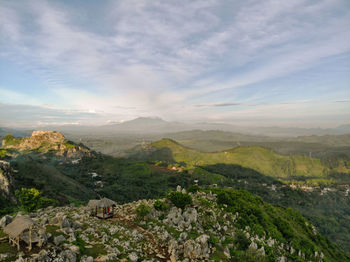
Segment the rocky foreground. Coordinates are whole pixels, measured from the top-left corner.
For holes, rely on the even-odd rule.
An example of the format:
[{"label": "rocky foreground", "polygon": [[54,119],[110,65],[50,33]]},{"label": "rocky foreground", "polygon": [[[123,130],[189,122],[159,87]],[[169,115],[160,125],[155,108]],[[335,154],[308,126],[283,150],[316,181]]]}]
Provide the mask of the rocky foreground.
[{"label": "rocky foreground", "polygon": [[[92,261],[213,261],[249,261],[247,260],[235,260],[235,255],[242,254],[247,258],[254,258],[258,261],[334,261],[332,260],[323,260],[324,256],[323,252],[314,251],[307,259],[304,252],[294,247],[292,243],[283,243],[270,237],[265,233],[259,237],[254,230],[248,226],[244,229],[239,229],[236,224],[240,214],[227,211],[226,206],[217,204],[217,195],[210,192],[198,192],[190,194],[194,202],[182,210],[174,206],[166,199],[159,200],[166,204],[167,208],[161,211],[155,209],[155,200],[143,200],[122,205],[118,205],[115,210],[115,218],[103,220],[90,216],[90,209],[86,207],[49,207],[28,215],[45,229],[44,239],[45,243],[42,248],[36,247],[30,252],[26,251],[23,242],[19,253],[9,245],[4,236],[0,245],[0,250],[6,250],[0,257],[0,261],[58,261]],[[2,227],[9,223],[13,217],[4,216],[0,223]],[[147,211],[140,215],[137,209],[140,205],[147,207]],[[312,225],[306,224],[305,227],[313,231],[316,238],[318,234]],[[300,260],[291,260],[287,258],[292,256]]]}]

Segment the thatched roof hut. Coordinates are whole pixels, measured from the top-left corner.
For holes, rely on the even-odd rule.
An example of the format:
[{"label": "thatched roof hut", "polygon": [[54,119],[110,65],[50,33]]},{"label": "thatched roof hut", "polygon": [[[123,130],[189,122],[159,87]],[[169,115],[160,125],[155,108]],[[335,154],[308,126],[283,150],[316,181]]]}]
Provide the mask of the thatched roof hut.
[{"label": "thatched roof hut", "polygon": [[[4,228],[4,232],[9,235],[9,241],[13,243],[11,244],[17,245],[18,251],[20,248],[20,240],[22,240],[28,244],[29,245],[28,249],[31,250],[32,248],[32,243],[34,243],[38,242],[40,247],[42,244],[42,240],[39,235],[36,231],[39,227],[37,224],[35,224],[33,220],[28,217],[24,216],[17,216],[13,221]],[[35,229],[34,231],[32,230]]]},{"label": "thatched roof hut", "polygon": [[34,221],[28,217],[22,216],[17,216],[13,221],[4,228],[4,232],[7,234],[12,238],[16,238],[22,233],[26,230],[31,228],[34,224]]},{"label": "thatched roof hut", "polygon": [[88,206],[91,207],[95,207],[93,208],[97,207],[97,205],[100,200],[91,200],[88,202]]},{"label": "thatched roof hut", "polygon": [[[95,210],[91,214],[100,218],[104,218],[113,217],[114,215],[114,208],[117,204],[116,202],[107,198],[103,198],[99,200],[90,200],[88,203],[88,207],[89,207]],[[102,208],[102,213],[99,213],[99,210],[100,212]]]},{"label": "thatched roof hut", "polygon": [[102,199],[98,201],[97,206],[98,207],[103,208],[112,207],[110,206],[115,206],[116,204],[116,202],[107,198],[102,198]]}]

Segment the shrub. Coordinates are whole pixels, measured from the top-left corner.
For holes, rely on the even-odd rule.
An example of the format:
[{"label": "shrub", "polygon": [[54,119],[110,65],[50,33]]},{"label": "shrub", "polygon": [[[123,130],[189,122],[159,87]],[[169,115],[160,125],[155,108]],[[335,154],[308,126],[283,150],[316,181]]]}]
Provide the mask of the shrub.
[{"label": "shrub", "polygon": [[0,158],[4,158],[6,156],[7,150],[0,150]]},{"label": "shrub", "polygon": [[151,209],[148,205],[142,204],[141,204],[136,208],[136,212],[137,216],[142,218],[146,216],[146,215],[150,213]]},{"label": "shrub", "polygon": [[169,207],[166,203],[162,202],[164,201],[156,200],[154,204],[154,208],[159,211],[165,211],[169,209]]},{"label": "shrub", "polygon": [[200,189],[201,188],[197,185],[192,185],[188,187],[187,191],[193,193],[198,192]]},{"label": "shrub", "polygon": [[56,205],[57,201],[53,199],[42,197],[40,192],[37,189],[33,188],[22,188],[19,190],[15,190],[15,194],[19,202],[22,209],[28,212],[35,211],[36,209],[46,207],[52,205]]},{"label": "shrub", "polygon": [[19,144],[20,140],[15,138],[12,134],[8,134],[8,135],[4,137],[3,142],[4,140],[4,145],[7,146],[11,145],[15,145]]},{"label": "shrub", "polygon": [[65,145],[66,149],[71,149],[76,147],[76,145],[69,142],[67,143],[65,143]]},{"label": "shrub", "polygon": [[192,199],[190,195],[179,192],[170,192],[167,197],[176,207],[184,209],[186,205],[188,205],[192,204]]},{"label": "shrub", "polygon": [[37,209],[38,208],[42,208],[50,206],[55,206],[59,203],[58,202],[57,200],[45,197],[40,197],[38,201]]},{"label": "shrub", "polygon": [[235,246],[237,246],[237,249],[242,250],[246,250],[249,246],[251,242],[250,241],[244,233],[245,232],[239,231],[236,236],[234,242]]}]

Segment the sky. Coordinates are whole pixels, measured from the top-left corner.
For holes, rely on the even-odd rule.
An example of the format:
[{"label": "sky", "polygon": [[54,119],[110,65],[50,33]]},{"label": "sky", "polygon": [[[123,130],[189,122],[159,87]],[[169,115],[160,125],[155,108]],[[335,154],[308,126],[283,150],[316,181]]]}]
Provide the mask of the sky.
[{"label": "sky", "polygon": [[72,124],[77,125],[101,125],[129,120],[138,117],[159,117],[169,121],[192,122],[214,122],[253,126],[331,127],[350,123],[350,0],[278,0],[192,1],[150,0],[98,1],[86,0],[64,1],[0,0],[0,126],[19,127]]}]

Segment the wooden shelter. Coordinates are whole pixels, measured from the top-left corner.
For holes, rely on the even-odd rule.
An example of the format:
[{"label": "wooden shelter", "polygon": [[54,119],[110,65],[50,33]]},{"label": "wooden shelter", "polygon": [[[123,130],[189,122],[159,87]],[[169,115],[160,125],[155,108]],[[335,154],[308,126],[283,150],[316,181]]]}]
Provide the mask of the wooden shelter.
[{"label": "wooden shelter", "polygon": [[107,198],[103,198],[99,200],[90,200],[88,204],[88,205],[92,210],[92,215],[102,219],[109,218],[114,216],[114,207],[116,206],[116,202]]},{"label": "wooden shelter", "polygon": [[17,245],[17,248],[19,251],[20,247],[20,242],[21,240],[27,243],[29,251],[32,249],[32,243],[39,243],[39,247],[40,246],[42,245],[40,236],[39,235],[37,230],[39,227],[35,224],[33,220],[28,217],[24,216],[17,216],[13,221],[4,228],[4,232],[9,235],[9,242],[13,244],[13,245]]}]

